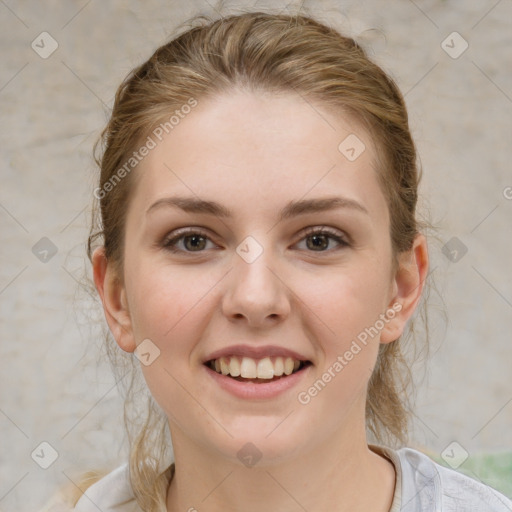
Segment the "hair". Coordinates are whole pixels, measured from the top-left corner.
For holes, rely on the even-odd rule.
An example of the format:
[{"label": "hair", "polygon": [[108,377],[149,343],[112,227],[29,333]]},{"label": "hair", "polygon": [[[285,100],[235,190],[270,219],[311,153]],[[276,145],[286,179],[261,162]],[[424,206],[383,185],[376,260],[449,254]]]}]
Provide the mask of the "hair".
[{"label": "hair", "polygon": [[[404,99],[395,83],[367,54],[355,40],[308,16],[252,12],[211,20],[202,16],[192,19],[192,26],[156,50],[148,60],[131,71],[117,90],[110,119],[95,146],[95,154],[101,142],[101,154],[95,158],[100,169],[99,188],[102,192],[93,205],[92,222],[86,252],[91,262],[94,242],[101,237],[107,260],[116,270],[119,280],[123,279],[123,252],[126,214],[136,185],[136,172],[123,173],[123,179],[114,180],[125,162],[155,128],[169,119],[170,114],[188,104],[234,90],[259,91],[273,94],[296,93],[309,101],[347,114],[361,123],[370,135],[377,149],[377,175],[390,212],[390,233],[394,266],[400,254],[411,249],[415,237],[422,227],[416,215],[417,193],[421,173],[417,165],[416,149],[410,132]],[[411,408],[407,391],[413,382],[403,345],[414,333],[412,321],[408,332],[392,343],[380,345],[376,364],[368,384],[366,407],[366,424],[368,433],[385,444],[402,444],[406,442]],[[130,479],[137,503],[145,511],[158,510],[165,502],[165,491],[172,476],[171,467],[163,470],[160,464],[166,452],[167,419],[149,394],[147,415],[130,438]],[[134,426],[136,414],[129,418],[128,406],[133,389],[130,384],[125,404],[125,424],[128,430]],[[113,362],[121,352],[107,331],[107,341]]]}]

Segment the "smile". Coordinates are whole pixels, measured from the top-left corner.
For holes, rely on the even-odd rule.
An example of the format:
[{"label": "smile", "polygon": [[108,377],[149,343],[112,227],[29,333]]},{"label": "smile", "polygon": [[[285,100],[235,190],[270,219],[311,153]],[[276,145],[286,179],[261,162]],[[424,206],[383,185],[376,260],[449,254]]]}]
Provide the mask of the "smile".
[{"label": "smile", "polygon": [[265,400],[273,398],[299,385],[309,372],[313,365],[310,361],[301,361],[286,357],[265,357],[261,359],[255,359],[247,357],[231,356],[224,356],[217,359],[207,361],[202,366],[215,384],[232,395],[245,400]]},{"label": "smile", "polygon": [[208,361],[206,364],[213,370],[220,374],[234,378],[239,381],[246,381],[259,382],[280,379],[283,375],[288,376],[300,370],[305,366],[312,363],[308,361],[302,361],[296,360],[290,357],[269,357],[269,356],[259,359],[255,359],[250,357],[228,356]]}]

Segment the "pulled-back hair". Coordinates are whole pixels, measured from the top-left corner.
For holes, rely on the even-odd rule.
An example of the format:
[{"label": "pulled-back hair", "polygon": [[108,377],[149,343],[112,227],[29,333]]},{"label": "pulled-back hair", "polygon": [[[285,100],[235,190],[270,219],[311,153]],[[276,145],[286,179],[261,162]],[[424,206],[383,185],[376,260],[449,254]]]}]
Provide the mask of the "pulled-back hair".
[{"label": "pulled-back hair", "polygon": [[[126,214],[136,183],[137,169],[127,174],[106,193],[107,185],[131,155],[156,127],[184,105],[236,89],[277,93],[295,93],[312,102],[352,116],[367,129],[377,149],[377,175],[390,212],[390,234],[395,265],[400,253],[409,250],[419,229],[415,211],[420,173],[417,168],[415,146],[410,133],[404,100],[393,80],[377,65],[370,60],[361,46],[350,38],[308,16],[255,12],[229,16],[212,21],[201,16],[193,20],[192,27],[157,49],[149,59],[130,73],[117,90],[111,117],[101,136],[101,154],[97,159],[101,172],[99,182],[99,208],[93,208],[93,221],[88,242],[88,256],[91,261],[96,239],[101,238],[108,261],[117,269],[120,280],[123,274],[123,254]],[[380,345],[376,365],[368,385],[366,408],[367,432],[378,441],[389,445],[406,443],[409,412],[410,369],[403,354],[404,335],[394,342]],[[149,397],[147,414],[130,440],[130,478],[137,502],[147,512],[163,507],[171,473],[170,467],[164,472],[159,464],[165,451],[167,421],[164,414]],[[125,410],[125,423],[129,427],[136,423]],[[113,345],[109,353],[129,357]],[[108,343],[115,344],[107,332]]]}]

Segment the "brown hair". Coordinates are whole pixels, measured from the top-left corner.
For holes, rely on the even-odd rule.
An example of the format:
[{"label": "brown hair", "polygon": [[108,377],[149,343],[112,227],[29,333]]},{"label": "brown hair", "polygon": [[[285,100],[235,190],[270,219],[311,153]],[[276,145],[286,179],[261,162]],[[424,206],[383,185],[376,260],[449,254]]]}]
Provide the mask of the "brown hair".
[{"label": "brown hair", "polygon": [[[351,38],[307,16],[255,12],[229,16],[213,21],[198,17],[191,28],[156,50],[149,60],[132,71],[117,90],[111,118],[102,134],[103,152],[97,161],[101,169],[99,203],[100,219],[96,208],[93,212],[93,223],[88,242],[88,255],[91,260],[93,241],[101,235],[109,263],[115,265],[122,280],[124,227],[126,214],[137,173],[128,173],[105,193],[115,174],[154,128],[169,118],[171,112],[190,102],[191,97],[196,101],[236,88],[276,93],[295,92],[310,101],[349,113],[368,130],[378,150],[378,177],[388,203],[390,214],[390,235],[396,264],[398,254],[410,249],[419,227],[415,212],[420,174],[417,168],[415,146],[409,130],[407,113],[403,98],[393,80],[377,65],[370,60],[361,46]],[[407,389],[411,382],[410,371],[402,352],[402,339],[380,346],[377,363],[368,385],[366,411],[367,429],[379,441],[393,444],[406,442],[409,408]],[[166,422],[163,413],[150,402],[148,415],[131,442],[130,473],[135,496],[140,506],[147,512],[164,503],[170,472],[158,469],[158,458],[164,454],[164,431],[161,422],[160,431],[154,427],[156,421]],[[149,443],[147,438],[157,431],[161,433]]]}]

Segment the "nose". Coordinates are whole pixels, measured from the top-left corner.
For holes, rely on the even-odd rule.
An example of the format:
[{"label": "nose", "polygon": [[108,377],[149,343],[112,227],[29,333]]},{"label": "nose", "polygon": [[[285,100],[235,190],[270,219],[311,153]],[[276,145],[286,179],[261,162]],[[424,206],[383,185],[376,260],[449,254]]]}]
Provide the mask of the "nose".
[{"label": "nose", "polygon": [[223,295],[222,308],[224,315],[232,321],[239,322],[246,322],[247,326],[254,327],[267,327],[283,321],[289,315],[291,307],[290,300],[291,291],[284,278],[277,270],[278,266],[272,256],[270,250],[265,250],[255,261],[249,262],[237,254],[233,254],[233,268],[226,283],[227,290]]}]

